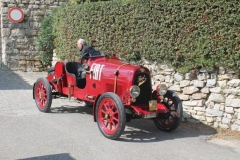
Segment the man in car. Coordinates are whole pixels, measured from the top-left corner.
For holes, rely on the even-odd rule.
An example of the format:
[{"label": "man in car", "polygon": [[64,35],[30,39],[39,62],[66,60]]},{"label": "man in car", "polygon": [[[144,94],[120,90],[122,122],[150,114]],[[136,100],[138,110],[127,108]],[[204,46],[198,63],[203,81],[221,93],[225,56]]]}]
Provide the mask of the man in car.
[{"label": "man in car", "polygon": [[79,49],[81,53],[82,58],[81,61],[82,62],[83,62],[88,59],[89,55],[89,53],[92,49],[93,50],[95,49],[92,47],[87,45],[86,41],[83,39],[79,39],[77,42],[77,46]]},{"label": "man in car", "polygon": [[94,48],[90,46],[88,46],[85,40],[80,38],[77,42],[77,46],[79,49],[82,57],[81,60],[82,66],[81,64],[78,68],[78,77],[85,78],[86,73],[84,67],[82,65],[86,63],[89,57],[89,52],[92,50],[94,50]]}]

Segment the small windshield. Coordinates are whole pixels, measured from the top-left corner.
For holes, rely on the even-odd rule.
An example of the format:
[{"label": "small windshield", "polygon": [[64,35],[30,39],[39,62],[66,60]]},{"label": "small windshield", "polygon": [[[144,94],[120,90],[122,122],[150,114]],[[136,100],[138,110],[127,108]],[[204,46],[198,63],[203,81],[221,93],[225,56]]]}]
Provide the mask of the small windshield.
[{"label": "small windshield", "polygon": [[104,54],[97,50],[91,50],[89,53],[89,57],[95,57],[104,56]]}]

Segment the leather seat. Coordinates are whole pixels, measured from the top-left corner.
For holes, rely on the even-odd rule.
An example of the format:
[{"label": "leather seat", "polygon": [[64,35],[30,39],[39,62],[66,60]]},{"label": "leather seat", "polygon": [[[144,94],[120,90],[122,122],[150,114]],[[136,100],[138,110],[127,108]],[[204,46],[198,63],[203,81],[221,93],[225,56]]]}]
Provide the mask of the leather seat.
[{"label": "leather seat", "polygon": [[65,66],[66,72],[73,75],[75,77],[77,85],[77,87],[82,88],[84,88],[86,85],[86,78],[81,76],[81,72],[78,71],[81,70],[82,66],[80,63],[76,62],[67,62]]}]

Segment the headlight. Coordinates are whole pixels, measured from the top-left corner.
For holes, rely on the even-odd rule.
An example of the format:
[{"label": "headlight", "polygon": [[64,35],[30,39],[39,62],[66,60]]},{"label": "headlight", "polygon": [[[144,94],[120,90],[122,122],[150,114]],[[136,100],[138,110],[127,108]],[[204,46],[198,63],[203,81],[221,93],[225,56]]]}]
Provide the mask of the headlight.
[{"label": "headlight", "polygon": [[165,84],[161,84],[157,86],[157,90],[158,94],[162,96],[166,94],[167,92],[167,86]]},{"label": "headlight", "polygon": [[140,88],[138,86],[134,85],[130,88],[130,93],[131,97],[135,98],[139,96],[140,92]]}]

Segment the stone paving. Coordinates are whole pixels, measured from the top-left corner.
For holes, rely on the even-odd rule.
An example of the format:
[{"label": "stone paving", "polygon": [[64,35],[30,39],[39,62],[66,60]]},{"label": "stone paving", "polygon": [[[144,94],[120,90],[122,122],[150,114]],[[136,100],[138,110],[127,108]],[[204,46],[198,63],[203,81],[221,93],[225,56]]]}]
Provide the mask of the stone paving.
[{"label": "stone paving", "polygon": [[[33,98],[33,94],[32,89],[34,83],[38,78],[47,76],[47,72],[33,72],[11,71],[6,71],[0,70],[0,116],[3,115],[28,115],[41,114],[41,113],[37,108],[37,107]],[[56,107],[62,110],[64,106],[69,107],[79,106],[80,104],[72,101],[74,101],[72,98],[70,101],[66,98],[61,98],[59,99],[54,99],[52,104],[52,108]]]}]

